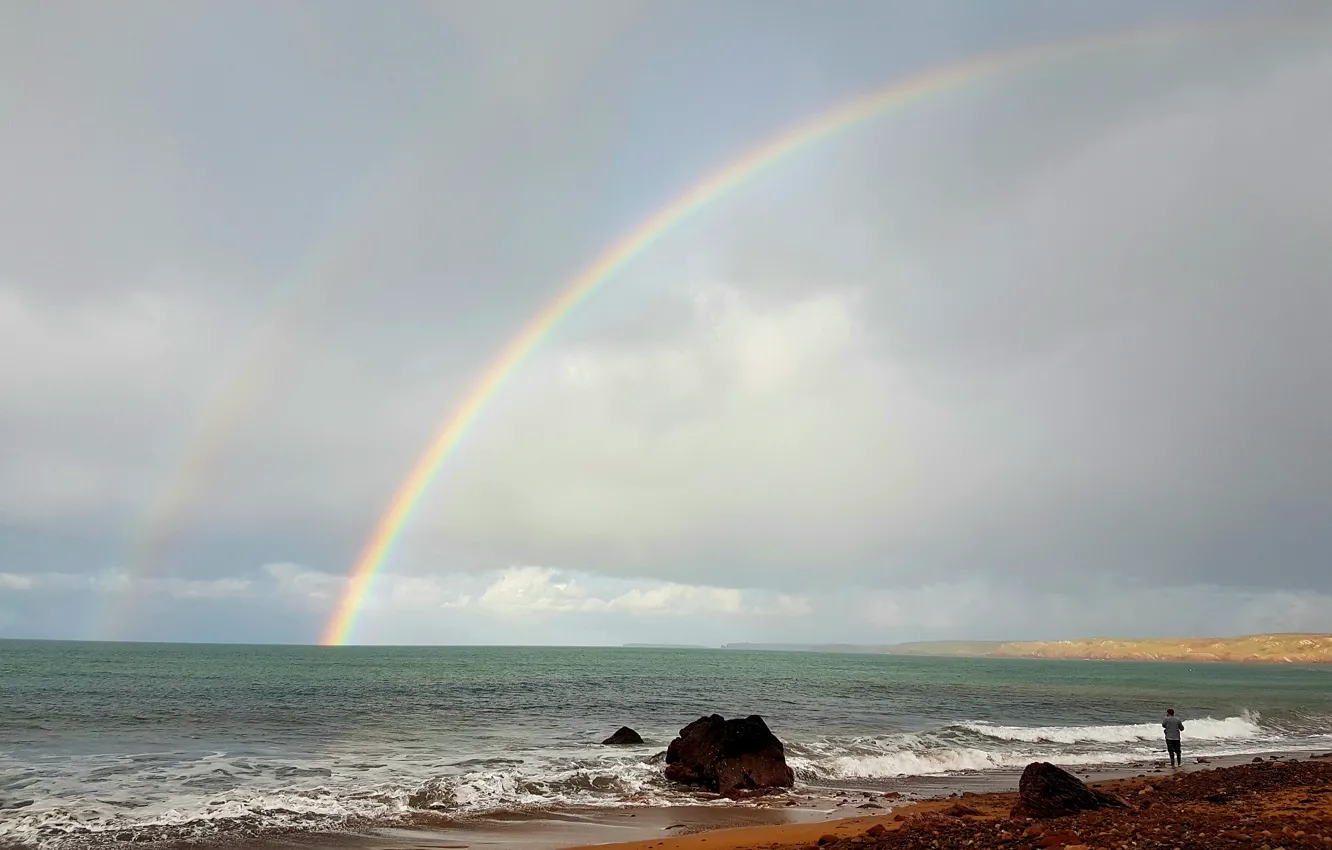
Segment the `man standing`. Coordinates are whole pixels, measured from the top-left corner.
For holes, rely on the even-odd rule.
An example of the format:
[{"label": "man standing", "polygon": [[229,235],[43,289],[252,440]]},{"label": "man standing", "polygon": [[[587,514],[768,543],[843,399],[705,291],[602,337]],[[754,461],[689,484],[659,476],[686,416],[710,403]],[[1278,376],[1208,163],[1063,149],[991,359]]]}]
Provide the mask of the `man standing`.
[{"label": "man standing", "polygon": [[1174,708],[1168,708],[1162,725],[1164,729],[1167,748],[1172,767],[1182,766],[1181,743],[1181,733],[1184,728],[1183,722],[1175,716]]}]

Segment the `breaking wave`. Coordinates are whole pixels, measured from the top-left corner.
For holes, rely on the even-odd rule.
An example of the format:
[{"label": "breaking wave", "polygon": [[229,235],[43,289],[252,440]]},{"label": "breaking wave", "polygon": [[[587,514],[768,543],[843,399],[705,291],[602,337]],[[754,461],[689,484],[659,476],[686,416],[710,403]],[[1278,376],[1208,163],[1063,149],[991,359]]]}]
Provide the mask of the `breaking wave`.
[{"label": "breaking wave", "polygon": [[[1050,726],[1032,727],[1004,726],[977,722],[960,724],[960,727],[985,737],[1005,741],[1070,744],[1087,743],[1129,743],[1141,741],[1155,741],[1163,736],[1160,723],[1089,726]],[[1206,718],[1187,720],[1186,732],[1190,741],[1216,741],[1252,739],[1263,735],[1256,713],[1220,719]]]},{"label": "breaking wave", "polygon": [[[423,766],[399,764],[254,764],[216,753],[166,772],[157,760],[135,763],[123,759],[53,783],[31,768],[10,773],[0,761],[0,847],[68,848],[112,843],[234,837],[275,832],[337,830],[384,824],[450,820],[500,811],[596,806],[666,805],[679,802],[700,803],[698,797],[667,784],[648,750],[610,755],[539,753],[523,758],[486,758]],[[109,780],[115,789],[100,786]]]},{"label": "breaking wave", "polygon": [[[1161,757],[1162,730],[1158,724],[1067,726],[1014,726],[968,721],[932,730],[891,735],[820,739],[791,745],[788,759],[806,782],[884,779],[917,776],[932,776],[1018,769],[1037,759],[1070,766],[1101,766],[1136,763]],[[1190,755],[1232,755],[1276,747],[1301,746],[1302,736],[1293,737],[1263,725],[1258,714],[1247,712],[1238,716],[1185,720]],[[1309,747],[1324,739],[1306,738]]]}]

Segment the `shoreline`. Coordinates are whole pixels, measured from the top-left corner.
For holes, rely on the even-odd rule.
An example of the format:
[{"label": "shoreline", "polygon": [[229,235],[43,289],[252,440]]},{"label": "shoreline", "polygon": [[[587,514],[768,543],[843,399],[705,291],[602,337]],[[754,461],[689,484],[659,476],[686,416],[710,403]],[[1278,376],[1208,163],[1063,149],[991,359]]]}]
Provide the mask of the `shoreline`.
[{"label": "shoreline", "polygon": [[[695,805],[646,806],[510,812],[342,833],[275,836],[245,843],[245,849],[334,848],[389,850],[449,850],[465,848],[518,848],[532,850],[739,850],[788,846],[811,847],[822,836],[856,837],[877,824],[893,830],[903,817],[936,814],[961,802],[995,817],[1006,816],[1016,796],[1021,769],[981,773],[899,778],[906,791],[799,786],[790,792],[730,803],[707,800]],[[1319,751],[1285,749],[1207,758],[1205,764],[1189,757],[1182,768],[1171,771],[1165,759],[1089,769],[1074,764],[1066,768],[1085,783],[1130,796],[1143,786],[1193,774],[1251,765],[1256,757],[1273,764],[1288,761],[1332,762]]]},{"label": "shoreline", "polygon": [[[457,850],[464,848],[516,848],[528,850],[769,850],[791,847],[812,848],[820,840],[886,841],[864,835],[877,826],[893,834],[905,823],[951,821],[939,812],[961,804],[981,813],[969,819],[988,824],[1005,820],[1015,799],[1020,769],[981,773],[899,778],[893,782],[903,790],[886,790],[880,779],[877,787],[840,788],[804,785],[769,796],[740,801],[726,801],[700,794],[698,804],[515,810],[463,817],[425,814],[402,822],[341,830],[294,830],[203,839],[152,839],[141,836],[126,843],[117,840],[74,842],[81,847],[113,846],[176,850]],[[1165,760],[1093,768],[1071,765],[1066,768],[1086,784],[1135,800],[1143,788],[1172,785],[1193,776],[1306,762],[1326,770],[1327,791],[1323,791],[1328,842],[1317,847],[1332,848],[1332,752],[1286,749],[1216,757],[1190,756],[1181,768],[1171,770]],[[1271,848],[1302,846],[1273,841]],[[28,847],[2,841],[0,847]],[[1223,815],[1224,805],[1211,815]]]},{"label": "shoreline", "polygon": [[[837,850],[844,847],[962,846],[962,838],[939,833],[971,833],[966,846],[1032,846],[1074,849],[1092,847],[1083,836],[1108,833],[1134,837],[1133,846],[1151,846],[1135,839],[1156,840],[1157,846],[1188,847],[1246,846],[1332,847],[1332,753],[1305,753],[1302,758],[1288,756],[1229,758],[1227,764],[1207,763],[1170,771],[1091,781],[1087,785],[1118,796],[1128,807],[1047,820],[1013,819],[1008,814],[1019,796],[1015,790],[943,796],[911,803],[879,813],[823,821],[701,831],[690,834],[622,842],[578,845],[563,850],[774,850],[830,846]],[[1151,816],[1153,804],[1170,795],[1174,785],[1217,786],[1218,793],[1194,800],[1195,807],[1211,808],[1204,817],[1186,809],[1192,798],[1168,800],[1179,807],[1162,806]],[[1161,836],[1161,821],[1179,834]]]}]

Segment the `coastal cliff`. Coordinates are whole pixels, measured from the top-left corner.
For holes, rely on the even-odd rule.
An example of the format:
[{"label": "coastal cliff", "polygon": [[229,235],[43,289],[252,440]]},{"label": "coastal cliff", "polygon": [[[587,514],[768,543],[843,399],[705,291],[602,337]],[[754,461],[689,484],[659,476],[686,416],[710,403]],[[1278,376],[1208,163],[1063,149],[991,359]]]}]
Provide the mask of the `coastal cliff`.
[{"label": "coastal cliff", "polygon": [[805,651],[843,653],[865,653],[926,656],[1065,659],[1070,660],[1115,660],[1279,663],[1332,663],[1332,634],[1279,633],[1223,638],[1093,638],[1051,641],[926,641],[870,646],[837,645],[727,644],[724,649]]},{"label": "coastal cliff", "polygon": [[1332,663],[1332,634],[1263,634],[1228,638],[1145,639],[1096,638],[1062,641],[1005,642],[982,654],[994,657],[1061,658],[1066,659],[1223,662]]}]

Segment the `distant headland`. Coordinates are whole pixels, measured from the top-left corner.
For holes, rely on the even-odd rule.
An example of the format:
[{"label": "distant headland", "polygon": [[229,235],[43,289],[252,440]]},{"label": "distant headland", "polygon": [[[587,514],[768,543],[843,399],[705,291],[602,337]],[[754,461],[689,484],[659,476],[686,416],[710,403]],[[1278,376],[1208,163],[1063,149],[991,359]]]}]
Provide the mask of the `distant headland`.
[{"label": "distant headland", "polygon": [[1222,638],[1094,638],[1054,641],[927,641],[877,645],[728,643],[722,649],[796,651],[931,656],[1053,659],[1282,663],[1332,663],[1332,634],[1278,633]]},{"label": "distant headland", "polygon": [[697,644],[669,643],[627,643],[622,646],[628,648],[674,649],[708,649],[715,648],[710,646]]}]

